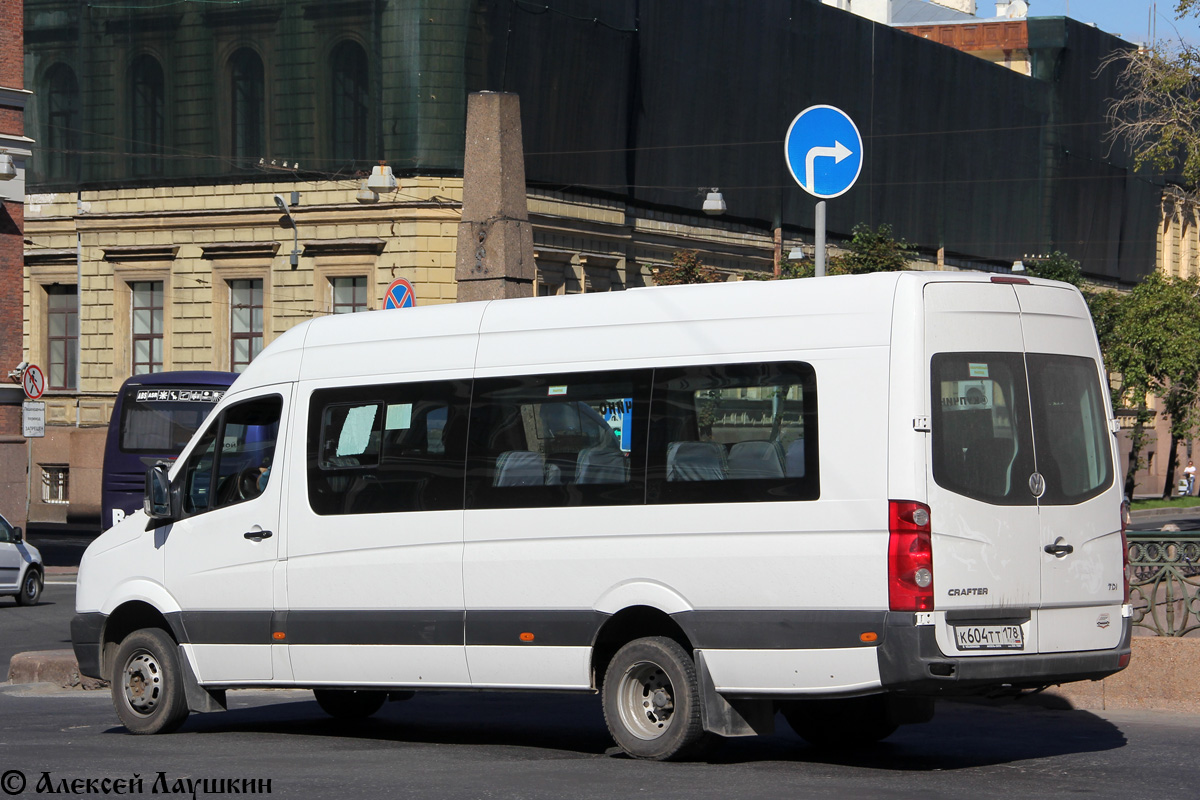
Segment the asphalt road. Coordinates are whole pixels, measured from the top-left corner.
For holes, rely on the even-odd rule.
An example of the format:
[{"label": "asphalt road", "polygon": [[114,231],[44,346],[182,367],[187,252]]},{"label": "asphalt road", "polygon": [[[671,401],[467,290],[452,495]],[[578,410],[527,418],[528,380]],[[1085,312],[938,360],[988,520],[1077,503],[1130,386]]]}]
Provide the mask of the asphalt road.
[{"label": "asphalt road", "polygon": [[[108,692],[65,691],[29,685],[0,687],[0,800],[25,782],[12,796],[34,796],[45,772],[57,793],[77,780],[75,793],[84,793],[88,780],[141,778],[141,794],[189,793],[187,779],[270,780],[271,795],[300,798],[394,797],[401,798],[828,798],[1057,798],[1068,795],[1127,800],[1200,797],[1200,717],[1159,712],[1092,712],[1048,709],[1028,702],[941,702],[933,723],[904,728],[880,745],[847,753],[825,752],[807,746],[778,718],[775,736],[730,740],[705,761],[687,764],[651,764],[625,758],[611,744],[596,697],[529,693],[425,693],[408,702],[388,704],[373,720],[350,724],[329,720],[305,691],[231,691],[229,713],[191,716],[179,734],[135,738],[118,724]],[[25,609],[0,599],[0,666],[16,651],[68,647],[73,585],[48,585],[40,605]],[[195,796],[225,796],[200,786]]]},{"label": "asphalt road", "polygon": [[74,612],[74,577],[49,575],[38,605],[25,607],[16,605],[14,598],[0,597],[0,681],[7,680],[8,666],[12,656],[19,652],[70,648],[70,622]]},{"label": "asphalt road", "polygon": [[168,789],[179,779],[270,779],[271,794],[289,798],[395,797],[400,798],[768,798],[1058,798],[1070,795],[1127,800],[1196,797],[1200,792],[1200,718],[1160,713],[1056,711],[1022,705],[942,704],[933,723],[905,728],[881,745],[848,753],[824,753],[801,742],[781,721],[774,737],[730,740],[705,762],[678,764],[640,763],[617,753],[606,733],[596,697],[542,694],[428,693],[404,703],[387,704],[377,717],[362,723],[337,723],[325,717],[306,691],[247,691],[232,693],[230,712],[192,716],[179,733],[167,736],[131,736],[117,724],[107,693],[47,692],[41,687],[0,687],[0,772],[10,791],[23,779],[27,788],[16,796],[33,795],[44,771],[58,788],[63,780],[141,777],[147,795],[162,772]]},{"label": "asphalt road", "polygon": [[1177,525],[1181,531],[1193,531],[1200,530],[1200,506],[1169,513],[1157,513],[1135,512],[1130,526],[1130,530],[1160,530],[1164,525],[1171,524]]}]

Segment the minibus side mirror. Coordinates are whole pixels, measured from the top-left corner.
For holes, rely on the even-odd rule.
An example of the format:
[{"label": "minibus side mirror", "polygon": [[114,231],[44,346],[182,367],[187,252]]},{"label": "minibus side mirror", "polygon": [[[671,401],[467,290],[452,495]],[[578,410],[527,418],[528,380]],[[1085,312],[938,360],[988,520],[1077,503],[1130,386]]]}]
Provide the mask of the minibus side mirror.
[{"label": "minibus side mirror", "polygon": [[152,519],[161,520],[174,518],[170,480],[168,476],[169,464],[159,464],[146,471],[144,506],[145,513]]},{"label": "minibus side mirror", "polygon": [[12,526],[12,534],[14,543],[21,543],[23,540],[23,529],[19,526]]}]

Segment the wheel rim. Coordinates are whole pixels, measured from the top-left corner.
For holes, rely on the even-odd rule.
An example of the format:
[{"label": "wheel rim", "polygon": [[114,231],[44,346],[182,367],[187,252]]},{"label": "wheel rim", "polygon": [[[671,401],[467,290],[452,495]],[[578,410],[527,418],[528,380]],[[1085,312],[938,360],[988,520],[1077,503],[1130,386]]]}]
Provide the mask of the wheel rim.
[{"label": "wheel rim", "polygon": [[620,717],[625,728],[638,738],[651,741],[664,735],[671,725],[675,709],[673,685],[661,667],[653,662],[644,661],[636,663],[627,669],[621,677],[617,692]]},{"label": "wheel rim", "polygon": [[123,671],[123,693],[128,706],[136,713],[146,716],[152,714],[160,702],[163,690],[162,669],[153,655],[145,651],[139,651],[128,660]]},{"label": "wheel rim", "polygon": [[24,588],[25,596],[31,599],[36,597],[38,584],[36,575],[31,574],[26,577]]}]

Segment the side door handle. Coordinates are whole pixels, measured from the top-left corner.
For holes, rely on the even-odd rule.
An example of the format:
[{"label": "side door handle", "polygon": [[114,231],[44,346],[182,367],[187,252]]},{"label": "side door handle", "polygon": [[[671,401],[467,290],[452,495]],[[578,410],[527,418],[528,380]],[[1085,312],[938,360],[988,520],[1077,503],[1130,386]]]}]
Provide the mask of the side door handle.
[{"label": "side door handle", "polygon": [[264,539],[269,538],[274,534],[269,530],[255,530],[246,532],[243,535],[245,539],[260,542]]},{"label": "side door handle", "polygon": [[1063,543],[1061,538],[1053,544],[1047,545],[1043,548],[1045,553],[1061,558],[1072,553],[1074,549],[1072,545]]}]

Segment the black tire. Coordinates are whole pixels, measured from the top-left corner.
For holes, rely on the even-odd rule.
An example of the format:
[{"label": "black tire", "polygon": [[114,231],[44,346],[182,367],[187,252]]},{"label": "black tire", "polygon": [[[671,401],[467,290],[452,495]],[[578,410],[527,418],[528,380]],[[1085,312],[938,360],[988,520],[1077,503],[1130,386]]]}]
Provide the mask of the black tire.
[{"label": "black tire", "polygon": [[617,745],[632,757],[656,761],[682,760],[700,755],[709,743],[710,736],[703,730],[701,718],[701,699],[694,661],[685,649],[673,640],[665,637],[648,637],[629,642],[618,651],[609,664],[604,677],[602,703],[607,726]]},{"label": "black tire", "polygon": [[185,693],[177,645],[165,631],[155,628],[134,631],[121,642],[113,663],[111,682],[113,702],[119,718],[129,732],[135,734],[171,733],[180,727],[189,714]]},{"label": "black tire", "polygon": [[886,694],[865,697],[833,700],[792,701],[783,705],[781,710],[788,723],[797,734],[814,746],[825,748],[844,748],[867,745],[880,741],[895,732],[899,725],[893,719]]},{"label": "black tire", "polygon": [[376,713],[388,699],[388,693],[383,691],[369,690],[350,690],[314,689],[314,696],[319,706],[333,718],[341,720],[353,720],[364,719]]},{"label": "black tire", "polygon": [[40,571],[30,566],[27,570],[16,598],[17,605],[30,606],[37,604],[43,587],[43,581]]}]

